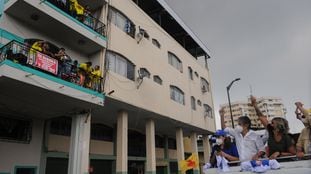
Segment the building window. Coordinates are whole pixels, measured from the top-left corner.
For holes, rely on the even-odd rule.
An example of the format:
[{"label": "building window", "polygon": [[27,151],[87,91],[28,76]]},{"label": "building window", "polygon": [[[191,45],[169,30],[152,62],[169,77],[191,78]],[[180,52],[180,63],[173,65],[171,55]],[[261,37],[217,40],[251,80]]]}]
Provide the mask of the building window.
[{"label": "building window", "polygon": [[196,77],[199,77],[198,73],[195,71],[194,73]]},{"label": "building window", "polygon": [[158,40],[153,38],[152,40],[152,44],[159,48],[161,48],[161,45]]},{"label": "building window", "polygon": [[170,52],[168,52],[168,60],[170,65],[171,65],[181,72],[183,72],[182,67],[182,63],[178,57],[174,54]]},{"label": "building window", "polygon": [[153,76],[154,83],[155,82],[159,84],[162,85],[162,81],[163,82],[161,78],[157,75]]},{"label": "building window", "polygon": [[203,93],[208,92],[209,92],[209,84],[207,80],[205,80],[202,76],[201,79],[201,90]]},{"label": "building window", "polygon": [[107,53],[107,63],[108,69],[131,80],[134,80],[135,73],[134,72],[135,67],[134,64],[129,61],[124,57],[116,53],[109,51]]},{"label": "building window", "polygon": [[168,149],[177,149],[176,142],[176,140],[172,138],[168,138]]},{"label": "building window", "polygon": [[134,38],[135,36],[135,26],[133,22],[131,22],[131,20],[122,13],[114,8],[110,7],[109,12],[109,17],[110,21],[114,24],[119,28],[128,34],[132,37]]},{"label": "building window", "polygon": [[185,103],[184,96],[184,92],[177,87],[175,86],[170,86],[170,95],[171,99],[179,103],[184,105]]},{"label": "building window", "polygon": [[52,134],[66,136],[70,136],[71,134],[71,125],[72,119],[69,117],[59,117],[57,118],[53,118],[50,123],[50,133]]},{"label": "building window", "polygon": [[192,81],[193,79],[193,71],[191,67],[188,67],[189,77]]},{"label": "building window", "polygon": [[15,172],[13,173],[18,174],[36,174],[37,172],[37,168],[35,167],[23,166],[21,167],[15,167]]},{"label": "building window", "polygon": [[197,100],[197,104],[200,106],[202,106],[202,104],[200,100]]},{"label": "building window", "polygon": [[155,146],[158,148],[164,148],[165,146],[165,142],[163,137],[156,135],[155,138]]},{"label": "building window", "polygon": [[212,112],[212,108],[207,104],[202,105],[204,106],[204,116],[206,116],[212,118],[213,118]]},{"label": "building window", "polygon": [[6,117],[0,116],[0,140],[11,141],[13,141],[25,143],[30,143],[31,139],[32,131],[32,121],[30,120],[19,119]]},{"label": "building window", "polygon": [[140,68],[139,71],[139,76],[141,77],[145,77],[150,78],[150,72],[145,68]]},{"label": "building window", "polygon": [[196,110],[196,100],[192,95],[191,97],[191,106],[192,110]]},{"label": "building window", "polygon": [[111,141],[112,143],[113,139],[113,129],[105,125],[98,123],[93,123],[91,126],[91,139],[96,140],[107,141]]}]

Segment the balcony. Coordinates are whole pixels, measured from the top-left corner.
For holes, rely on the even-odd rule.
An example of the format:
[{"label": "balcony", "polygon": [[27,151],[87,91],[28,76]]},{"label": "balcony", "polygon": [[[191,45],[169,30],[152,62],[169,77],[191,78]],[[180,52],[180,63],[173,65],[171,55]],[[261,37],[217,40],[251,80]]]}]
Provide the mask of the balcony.
[{"label": "balcony", "polygon": [[68,7],[66,6],[62,8],[56,4],[51,0],[47,1],[47,0],[42,1],[38,0],[9,0],[5,5],[4,12],[9,15],[21,22],[25,23],[27,27],[31,27],[31,29],[36,31],[49,37],[62,42],[73,50],[77,50],[82,53],[86,55],[90,55],[99,51],[106,46],[105,28],[105,24],[103,23],[97,18],[89,14],[84,13],[79,18],[71,16],[68,12],[63,9]]},{"label": "balcony", "polygon": [[[73,71],[73,65],[69,62],[58,62],[58,60],[47,55],[39,51],[35,50],[22,43],[16,41],[12,41],[0,48],[0,81],[1,91],[7,93],[11,98],[15,98],[18,96],[25,96],[25,94],[16,95],[22,91],[36,94],[28,96],[30,99],[39,94],[38,98],[45,96],[50,96],[36,101],[48,100],[56,97],[60,100],[67,100],[69,101],[74,104],[70,107],[79,107],[84,105],[89,107],[93,106],[104,105],[104,95],[101,93],[102,79],[98,77],[96,81],[90,80],[89,85],[84,85],[88,87],[81,86],[79,77],[80,77],[81,70],[76,67],[77,71]],[[1,99],[9,98],[8,96],[4,97],[0,96]],[[59,65],[62,65],[63,69],[59,69]],[[69,66],[71,69],[67,70]],[[45,95],[41,96],[40,93]],[[82,104],[77,104],[78,103],[84,103]]]}]

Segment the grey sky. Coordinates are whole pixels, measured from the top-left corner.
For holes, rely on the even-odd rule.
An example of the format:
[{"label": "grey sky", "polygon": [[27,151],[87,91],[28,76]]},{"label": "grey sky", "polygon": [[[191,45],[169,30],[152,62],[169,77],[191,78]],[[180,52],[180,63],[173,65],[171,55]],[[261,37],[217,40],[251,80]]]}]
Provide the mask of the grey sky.
[{"label": "grey sky", "polygon": [[219,105],[227,102],[227,99],[225,87],[235,78],[240,77],[241,80],[233,85],[230,91],[232,101],[241,100],[246,100],[250,93],[249,86],[251,84],[254,96],[270,96],[281,97],[288,111],[287,118],[290,122],[291,132],[300,132],[303,126],[300,122],[295,119],[294,110],[294,102],[298,100],[304,102],[306,107],[311,108],[311,0],[166,0],[166,1],[207,46],[211,51],[213,57],[209,61],[209,66],[211,70],[215,110],[218,116]]}]

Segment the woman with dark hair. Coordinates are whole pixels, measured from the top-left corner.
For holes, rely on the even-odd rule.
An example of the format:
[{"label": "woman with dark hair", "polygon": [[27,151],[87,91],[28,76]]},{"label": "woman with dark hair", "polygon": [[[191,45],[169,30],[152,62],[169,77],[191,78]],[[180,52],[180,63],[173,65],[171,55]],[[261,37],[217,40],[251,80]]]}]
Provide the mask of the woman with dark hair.
[{"label": "woman with dark hair", "polygon": [[268,145],[269,151],[268,155],[270,159],[275,159],[278,157],[294,155],[296,154],[296,151],[293,139],[290,137],[288,133],[289,129],[288,122],[286,119],[279,117],[273,118],[269,124],[267,117],[267,116],[263,115],[259,108],[258,109],[256,98],[253,96],[251,96],[251,103],[255,110],[258,117],[268,132],[269,137],[268,138]]},{"label": "woman with dark hair", "polygon": [[216,141],[212,149],[210,160],[213,167],[217,167],[216,156],[220,155],[221,156],[225,158],[229,161],[237,161],[239,160],[239,156],[236,145],[232,142],[230,137],[225,135],[227,133],[222,130],[217,130],[215,134],[216,140]]}]

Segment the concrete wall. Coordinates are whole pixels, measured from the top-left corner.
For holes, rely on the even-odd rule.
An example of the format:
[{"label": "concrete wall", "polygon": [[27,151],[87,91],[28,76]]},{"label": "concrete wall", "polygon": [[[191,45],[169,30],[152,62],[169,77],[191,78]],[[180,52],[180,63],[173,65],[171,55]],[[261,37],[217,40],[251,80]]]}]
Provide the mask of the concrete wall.
[{"label": "concrete wall", "polygon": [[[213,109],[213,104],[211,91],[206,93],[201,93],[201,84],[200,77],[203,77],[211,83],[208,70],[200,65],[196,59],[191,55],[177,42],[171,37],[137,6],[130,0],[122,1],[116,0],[112,0],[111,5],[125,14],[136,24],[137,30],[139,26],[145,29],[150,36],[150,39],[143,38],[139,44],[135,40],[113,24],[110,25],[110,32],[109,49],[125,56],[136,65],[135,73],[137,78],[137,70],[142,67],[147,68],[151,75],[151,79],[145,78],[139,89],[137,89],[137,82],[128,79],[113,72],[109,71],[108,78],[105,85],[107,91],[116,90],[112,97],[134,105],[160,114],[204,129],[215,130],[215,119],[203,116],[204,110],[203,106],[197,106],[195,111],[191,109],[190,97],[194,96],[196,100],[201,100],[202,104],[209,104]],[[170,99],[170,84],[179,87],[185,94],[185,105],[180,104]],[[168,51],[172,52],[182,61],[183,69],[182,73],[168,63]],[[190,80],[188,73],[188,65],[200,75],[198,79],[194,74],[194,80]],[[153,81],[152,75],[159,75],[163,81],[163,85],[159,85]],[[153,38],[157,39],[161,45],[160,49],[152,44],[151,39]]]},{"label": "concrete wall", "polygon": [[16,143],[6,142],[0,141],[0,172],[9,172],[13,173],[14,171],[14,167],[17,166],[35,166],[37,167],[37,171],[39,171],[41,154],[42,147],[43,127],[44,122],[41,120],[33,120],[32,134],[32,138],[29,144]]}]

